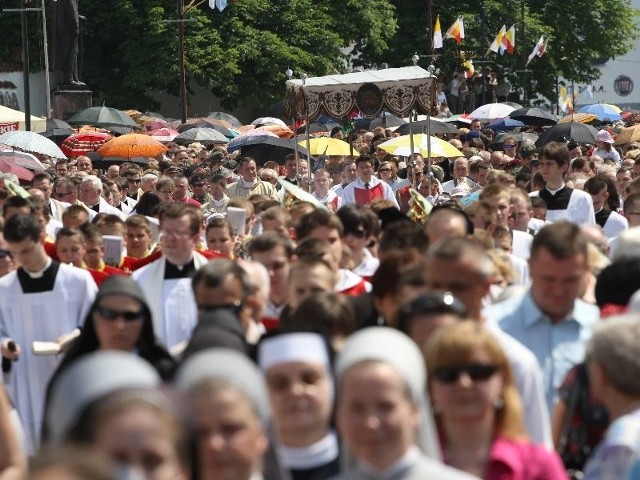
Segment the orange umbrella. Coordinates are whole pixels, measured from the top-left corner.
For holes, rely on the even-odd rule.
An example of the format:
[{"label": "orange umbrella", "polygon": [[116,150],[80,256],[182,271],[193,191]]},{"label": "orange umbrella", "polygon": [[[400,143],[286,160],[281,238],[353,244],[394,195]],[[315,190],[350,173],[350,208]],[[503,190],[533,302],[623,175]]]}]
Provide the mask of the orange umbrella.
[{"label": "orange umbrella", "polygon": [[616,138],[615,145],[624,145],[629,143],[636,142],[640,141],[640,125],[635,125],[630,127],[624,128],[622,130]]},{"label": "orange umbrella", "polygon": [[559,124],[566,123],[576,122],[580,123],[587,124],[595,120],[597,120],[597,116],[590,113],[576,112],[567,115],[558,121]]},{"label": "orange umbrella", "polygon": [[155,157],[167,151],[167,147],[150,136],[143,134],[132,134],[123,135],[113,139],[101,146],[97,151],[104,157],[118,157],[122,158],[145,157]]}]

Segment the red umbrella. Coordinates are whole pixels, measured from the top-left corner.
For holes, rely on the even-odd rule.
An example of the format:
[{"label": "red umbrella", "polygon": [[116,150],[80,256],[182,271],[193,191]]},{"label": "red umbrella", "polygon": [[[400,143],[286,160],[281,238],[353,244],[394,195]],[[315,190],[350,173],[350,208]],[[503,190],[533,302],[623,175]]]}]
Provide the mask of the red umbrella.
[{"label": "red umbrella", "polygon": [[31,171],[27,169],[11,163],[3,158],[0,158],[0,172],[6,173],[15,174],[19,179],[27,181],[31,181],[35,174]]},{"label": "red umbrella", "polygon": [[114,137],[106,133],[98,132],[85,132],[69,136],[61,145],[61,149],[67,157],[77,157],[85,154],[91,151],[96,151],[101,146]]}]

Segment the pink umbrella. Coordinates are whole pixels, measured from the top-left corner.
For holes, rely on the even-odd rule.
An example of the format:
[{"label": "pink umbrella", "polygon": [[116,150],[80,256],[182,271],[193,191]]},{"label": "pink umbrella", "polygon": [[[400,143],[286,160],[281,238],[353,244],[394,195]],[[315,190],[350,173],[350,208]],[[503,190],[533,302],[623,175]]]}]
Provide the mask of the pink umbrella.
[{"label": "pink umbrella", "polygon": [[3,158],[0,158],[0,172],[14,174],[21,180],[27,181],[31,181],[34,177],[34,173],[27,169],[12,163],[7,160]]},{"label": "pink umbrella", "polygon": [[145,124],[146,131],[149,132],[169,127],[169,123],[167,121],[163,120],[155,120],[149,122]]},{"label": "pink umbrella", "polygon": [[279,136],[275,133],[271,131],[261,128],[254,128],[256,129],[247,130],[249,131],[240,132],[237,138],[241,137],[256,136],[268,136],[277,137]]},{"label": "pink umbrella", "polygon": [[161,129],[154,130],[147,133],[149,135],[161,142],[170,142],[174,140],[174,139],[179,133],[178,131],[170,128],[159,128]]}]

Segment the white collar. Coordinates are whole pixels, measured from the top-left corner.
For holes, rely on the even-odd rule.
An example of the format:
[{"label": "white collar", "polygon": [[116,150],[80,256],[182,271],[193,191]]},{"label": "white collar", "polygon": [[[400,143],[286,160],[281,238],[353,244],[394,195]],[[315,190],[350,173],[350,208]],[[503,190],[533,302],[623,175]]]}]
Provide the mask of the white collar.
[{"label": "white collar", "polygon": [[225,205],[229,201],[229,197],[226,195],[224,195],[222,199],[218,200],[212,197],[211,202],[214,206],[219,207],[221,207]]},{"label": "white collar", "polygon": [[565,187],[565,183],[563,182],[560,188],[556,189],[553,190],[548,187],[545,187],[550,193],[554,195]]},{"label": "white collar", "polygon": [[49,257],[47,257],[47,260],[43,268],[35,272],[32,272],[23,267],[24,272],[31,278],[34,279],[38,279],[43,277],[45,271],[50,267],[52,263],[52,259]]},{"label": "white collar", "polygon": [[[369,188],[372,188],[378,185],[382,181],[377,178],[378,177],[372,176],[370,181],[368,182]],[[365,184],[359,176],[354,182],[355,186],[358,188],[365,188]]]},{"label": "white collar", "polygon": [[242,178],[240,178],[238,182],[241,187],[245,189],[252,189],[257,185],[258,179],[255,179],[255,180],[251,182],[247,181]]},{"label": "white collar", "polygon": [[420,457],[420,452],[417,446],[412,445],[400,459],[383,471],[380,471],[364,462],[360,462],[360,469],[375,479],[384,480],[390,479],[401,472],[409,470],[412,466]]},{"label": "white collar", "polygon": [[281,444],[278,449],[282,459],[284,466],[290,469],[308,469],[320,466],[331,462],[337,458],[339,454],[338,440],[335,432],[330,431],[323,439],[307,447],[287,447]]}]

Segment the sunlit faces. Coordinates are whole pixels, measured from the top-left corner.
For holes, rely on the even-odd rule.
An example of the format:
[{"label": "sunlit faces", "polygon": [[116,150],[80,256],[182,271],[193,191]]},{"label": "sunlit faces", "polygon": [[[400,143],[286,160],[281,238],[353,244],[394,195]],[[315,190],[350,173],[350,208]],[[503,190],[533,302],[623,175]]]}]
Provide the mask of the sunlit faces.
[{"label": "sunlit faces", "polygon": [[357,167],[357,172],[358,176],[362,182],[366,183],[370,182],[373,176],[374,171],[372,163],[369,161],[358,162]]},{"label": "sunlit faces", "polygon": [[197,428],[197,443],[199,463],[199,475],[202,480],[249,480],[254,473],[259,472],[262,458],[268,447],[268,439],[248,397],[234,387],[225,387],[197,389],[191,396]]},{"label": "sunlit faces", "polygon": [[447,367],[461,367],[454,372],[458,374],[457,378],[453,379],[454,373],[443,377],[446,381],[438,378],[438,371],[447,371],[439,368],[431,374],[429,382],[431,399],[444,422],[452,423],[467,424],[481,421],[487,418],[494,419],[496,405],[502,394],[504,381],[501,373],[493,364],[493,359],[484,349],[476,348],[471,353],[467,359],[461,361],[459,365],[453,365]]},{"label": "sunlit faces", "polygon": [[257,167],[255,161],[251,160],[243,163],[240,168],[239,172],[243,180],[250,182],[254,182],[257,177]]},{"label": "sunlit faces", "polygon": [[99,203],[101,190],[96,188],[89,182],[81,184],[80,189],[80,200],[89,206],[93,206]]},{"label": "sunlit faces", "polygon": [[289,275],[289,269],[290,261],[286,254],[285,248],[281,245],[277,245],[270,250],[262,252],[254,252],[252,255],[253,260],[261,263],[267,270],[269,274],[271,288],[276,289],[281,289],[286,288]]},{"label": "sunlit faces", "polygon": [[496,225],[506,227],[508,226],[508,219],[512,212],[513,208],[510,203],[510,199],[508,195],[493,195],[491,196],[483,197],[483,202],[487,204],[492,209],[495,214],[496,221]]},{"label": "sunlit faces", "polygon": [[337,229],[324,226],[315,227],[309,234],[307,238],[314,238],[327,241],[330,243],[333,256],[334,265],[339,265],[342,259],[342,242],[339,231]]},{"label": "sunlit faces", "polygon": [[165,257],[172,263],[178,265],[183,265],[189,261],[199,240],[199,232],[192,232],[191,227],[190,215],[184,215],[178,218],[168,218],[164,219],[161,225],[161,230],[160,243]]},{"label": "sunlit faces", "polygon": [[104,247],[101,241],[95,240],[86,240],[86,249],[84,257],[85,262],[88,268],[96,269],[100,269],[103,259]]},{"label": "sunlit faces", "polygon": [[80,156],[82,157],[78,157],[76,164],[77,171],[91,172],[92,168],[92,164],[91,159],[85,156]]},{"label": "sunlit faces", "polygon": [[305,361],[278,363],[267,370],[265,375],[276,428],[280,437],[285,440],[315,433],[317,442],[327,433],[329,426],[332,409],[332,385],[325,366],[320,363]]},{"label": "sunlit faces", "polygon": [[39,190],[44,193],[45,199],[47,203],[50,198],[52,191],[52,186],[50,181],[47,177],[43,179],[33,181],[32,187]]},{"label": "sunlit faces", "polygon": [[185,467],[181,462],[175,445],[179,427],[174,419],[170,418],[168,414],[150,405],[141,403],[125,406],[103,417],[96,429],[96,447],[116,462],[126,465],[148,480],[186,480],[188,476]]},{"label": "sunlit faces", "polygon": [[288,304],[292,310],[296,309],[304,299],[314,293],[335,291],[336,283],[336,273],[330,269],[328,265],[324,262],[314,262],[307,265],[299,264],[294,264],[290,272],[288,284],[289,284]]},{"label": "sunlit faces", "polygon": [[86,252],[85,239],[79,234],[75,235],[65,236],[60,235],[56,242],[56,253],[61,263],[69,264],[82,269],[84,262],[84,257]]},{"label": "sunlit faces", "polygon": [[127,251],[127,255],[132,257],[141,258],[145,256],[148,252],[152,243],[152,239],[150,230],[146,228],[129,226],[125,238]]},{"label": "sunlit faces", "polygon": [[366,361],[354,365],[344,374],[339,385],[339,396],[337,412],[337,424],[343,439],[357,459],[381,471],[385,470],[399,460],[415,442],[414,434],[419,422],[419,413],[408,395],[408,390],[399,373],[386,363]]},{"label": "sunlit faces", "polygon": [[175,188],[173,196],[176,200],[180,200],[184,199],[189,191],[189,184],[187,178],[183,177],[174,179]]},{"label": "sunlit faces", "polygon": [[7,242],[8,250],[15,261],[29,271],[35,272],[44,267],[47,257],[42,244],[28,238],[20,242]]},{"label": "sunlit faces", "polygon": [[535,302],[542,312],[548,315],[555,321],[563,320],[573,309],[575,299],[579,297],[583,287],[586,273],[588,269],[585,255],[578,254],[562,259],[556,258],[545,248],[540,248],[529,260],[529,265],[531,280],[531,293]]},{"label": "sunlit faces", "polygon": [[545,182],[550,183],[555,187],[556,182],[557,184],[561,183],[565,173],[569,165],[560,166],[556,161],[542,157],[541,157],[539,161],[539,170]]},{"label": "sunlit faces", "polygon": [[207,248],[210,250],[219,252],[230,257],[233,254],[234,240],[228,227],[212,227],[207,230],[206,234]]},{"label": "sunlit faces", "polygon": [[130,352],[134,350],[142,331],[144,316],[142,305],[139,301],[129,296],[119,294],[106,296],[100,300],[99,304],[94,313],[93,320],[97,339],[101,350],[117,350]]}]

